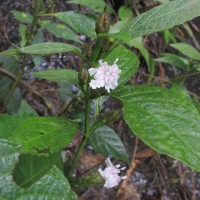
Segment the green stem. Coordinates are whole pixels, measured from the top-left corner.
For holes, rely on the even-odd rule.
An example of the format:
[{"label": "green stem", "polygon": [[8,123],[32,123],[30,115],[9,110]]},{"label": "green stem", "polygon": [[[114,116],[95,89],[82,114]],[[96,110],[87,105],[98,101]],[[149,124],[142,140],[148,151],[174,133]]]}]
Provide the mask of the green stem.
[{"label": "green stem", "polygon": [[91,133],[90,130],[90,99],[88,95],[89,91],[89,83],[87,86],[87,90],[85,98],[86,98],[86,102],[85,119],[85,123],[84,132],[85,134],[81,143],[75,155],[69,170],[67,174],[68,177],[72,177],[71,176],[75,168],[79,158],[89,138]]},{"label": "green stem", "polygon": [[9,101],[15,90],[15,89],[20,81],[21,79],[21,74],[22,76],[21,72],[20,72],[13,84],[11,88],[8,93],[4,99],[3,107],[1,112],[4,113],[5,112]]},{"label": "green stem", "polygon": [[[8,93],[4,99],[4,103],[1,113],[2,111],[2,113],[6,111],[7,106],[17,86],[21,80],[21,76],[22,76],[24,72],[24,68],[26,63],[26,55],[22,55],[22,63],[20,71],[16,79],[12,85],[12,86]],[[27,39],[25,46],[29,45],[31,41],[32,36],[34,33],[34,27],[36,26],[37,20],[37,16],[34,15],[34,16],[30,29]]]}]

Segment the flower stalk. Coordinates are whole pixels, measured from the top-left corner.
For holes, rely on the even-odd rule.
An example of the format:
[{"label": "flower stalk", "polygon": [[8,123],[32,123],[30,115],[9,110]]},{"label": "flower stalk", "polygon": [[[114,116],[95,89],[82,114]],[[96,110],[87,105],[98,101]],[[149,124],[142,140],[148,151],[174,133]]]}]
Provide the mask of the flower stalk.
[{"label": "flower stalk", "polygon": [[90,106],[89,89],[89,83],[87,83],[87,90],[85,96],[86,103],[85,114],[85,123],[84,132],[85,134],[79,147],[75,155],[71,165],[67,174],[67,176],[70,178],[71,177],[73,172],[75,168],[79,158],[89,138],[91,133],[89,125],[90,123]]}]

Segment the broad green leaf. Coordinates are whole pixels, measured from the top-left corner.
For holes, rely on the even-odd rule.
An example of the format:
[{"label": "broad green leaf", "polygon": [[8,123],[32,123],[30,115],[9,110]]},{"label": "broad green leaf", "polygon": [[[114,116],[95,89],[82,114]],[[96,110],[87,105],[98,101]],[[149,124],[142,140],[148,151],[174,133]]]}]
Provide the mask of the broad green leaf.
[{"label": "broad green leaf", "polygon": [[134,133],[144,141],[148,145],[159,152],[170,156],[181,161],[196,170],[200,170],[200,147],[199,143],[200,139],[200,115],[192,103],[178,92],[174,93],[173,91],[167,89],[145,86],[126,86],[110,94],[114,97],[120,99],[123,103],[123,107],[124,119]]},{"label": "broad green leaf", "polygon": [[45,176],[40,179],[34,184],[31,187],[24,191],[23,195],[20,196],[20,200],[25,200],[29,199],[34,200],[42,199],[49,200],[77,200],[77,196],[71,189],[70,185],[68,181],[57,167],[54,166]]},{"label": "broad green leaf", "polygon": [[154,60],[158,62],[161,62],[169,64],[175,66],[182,68],[185,68],[189,66],[189,64],[188,60],[185,59],[179,56],[172,54],[167,53],[163,55],[165,56],[163,57],[162,57],[155,59]]},{"label": "broad green leaf", "polygon": [[27,54],[35,54],[48,55],[52,54],[68,52],[72,52],[78,54],[80,54],[80,49],[72,45],[63,43],[55,42],[50,42],[46,43],[41,43],[35,44],[21,48],[20,47],[19,52]]},{"label": "broad green leaf", "polygon": [[28,116],[26,115],[7,115],[5,114],[3,115],[4,114],[0,115],[0,138],[8,139],[13,133],[19,124],[28,118]]},{"label": "broad green leaf", "polygon": [[[90,8],[95,11],[98,12],[102,13],[106,5],[106,3],[102,0],[95,1],[87,0],[70,0],[66,2],[68,3],[79,4]],[[112,9],[107,5],[108,7],[108,9],[111,13]]]},{"label": "broad green leaf", "polygon": [[13,179],[11,174],[13,169],[18,161],[19,154],[20,150],[20,145],[14,143],[4,139],[0,139],[0,169],[1,167],[0,174],[0,191],[1,199],[6,200],[17,200],[15,199],[25,200],[29,199],[36,200],[40,199],[53,200],[53,199],[58,200],[76,200],[77,196],[71,189],[68,180],[64,176],[59,169],[54,166],[46,175],[41,178],[29,188],[27,190],[23,189],[16,185]]},{"label": "broad green leaf", "polygon": [[183,54],[192,59],[200,61],[200,52],[198,52],[195,48],[188,44],[184,43],[175,43],[177,44],[173,44],[169,45],[171,46],[179,51]]},{"label": "broad green leaf", "polygon": [[129,20],[133,18],[133,13],[131,9],[129,7],[125,6],[121,6],[119,9],[118,14],[121,20]]},{"label": "broad green leaf", "polygon": [[[12,56],[8,56],[0,55],[0,62],[4,63],[2,65],[0,64],[0,68],[1,67],[7,71],[15,75],[18,75],[19,71],[18,64],[18,60],[16,59]],[[0,102],[2,102],[4,98],[8,93],[8,92],[11,88],[13,83],[14,83],[14,80],[3,73],[0,72],[0,86],[1,84],[0,91]]]},{"label": "broad green leaf", "polygon": [[15,197],[19,196],[21,193],[20,189],[17,186],[16,188],[16,184],[13,182],[11,174],[13,169],[15,165],[18,160],[18,157],[20,153],[20,145],[14,143],[4,139],[0,139],[0,183],[0,194],[2,199],[9,200],[13,200],[17,199]]},{"label": "broad green leaf", "polygon": [[22,145],[22,152],[24,153],[28,153],[42,155],[48,155],[48,153],[44,152],[50,150],[50,153],[58,152],[61,149],[68,145],[71,141],[77,129],[76,127],[76,123],[68,121],[67,119],[63,119],[54,117],[32,117],[32,118],[25,120],[19,124],[14,131],[14,132],[10,139],[13,141],[17,142]]},{"label": "broad green leaf", "polygon": [[8,175],[12,170],[13,169],[15,164],[18,160],[19,153],[20,149],[20,145],[18,144],[16,144],[5,139],[0,139],[0,172],[0,177],[4,175]]},{"label": "broad green leaf", "polygon": [[60,153],[54,153],[56,154],[51,154],[47,157],[41,156],[32,155],[28,154],[23,154],[19,156],[19,160],[15,167],[13,171],[13,178],[16,183],[21,187],[25,187],[25,188],[29,187],[43,176],[55,165],[63,171],[63,165],[61,155]]},{"label": "broad green leaf", "polygon": [[57,82],[68,83],[78,83],[78,72],[74,71],[76,70],[64,69],[55,69],[51,70],[46,70],[38,72],[33,73],[33,76],[40,78],[46,79]]},{"label": "broad green leaf", "polygon": [[65,25],[56,23],[49,21],[43,21],[42,26],[42,28],[44,28],[48,30],[48,31],[57,37],[64,39],[69,40],[75,41],[81,43],[79,39],[78,38],[77,34],[75,33],[69,28]]},{"label": "broad green leaf", "polygon": [[78,33],[80,33],[84,34],[89,37],[94,38],[96,38],[96,34],[94,30],[95,30],[95,21],[94,19],[83,14],[78,12],[70,11],[66,11],[68,12],[62,12],[49,14],[47,15],[53,16],[63,21],[75,31]]},{"label": "broad green leaf", "polygon": [[129,163],[129,160],[124,146],[122,142],[115,132],[115,131],[110,128],[106,126],[104,126],[102,127],[97,129],[90,137],[89,143],[90,143],[95,150],[99,153],[101,153],[107,157],[113,157],[121,159]]},{"label": "broad green leaf", "polygon": [[175,1],[170,1],[154,8],[138,16],[128,23],[122,30],[123,32],[127,32],[128,31],[132,34],[132,38],[134,38],[152,33],[156,32],[181,24],[194,18],[200,15],[200,0],[177,0]]},{"label": "broad green leaf", "polygon": [[54,117],[33,117],[31,118],[26,120],[19,124],[15,130],[11,138],[10,139],[22,145],[22,151],[23,153],[27,153],[41,155],[48,155],[48,152],[52,153],[57,152],[61,149],[67,146],[71,141],[75,133],[76,133],[77,127],[76,123],[72,122],[67,119],[63,119]]},{"label": "broad green leaf", "polygon": [[112,51],[104,58],[102,59],[107,62],[108,62],[108,64],[112,65],[117,58],[119,59],[117,63],[121,71],[120,77],[119,80],[119,85],[121,85],[127,82],[131,77],[136,70],[139,64],[139,61],[135,54],[134,54],[122,45],[120,45]]},{"label": "broad green leaf", "polygon": [[31,24],[33,20],[33,16],[31,14],[20,11],[15,10],[13,11],[12,12],[15,18],[19,21],[23,23]]}]

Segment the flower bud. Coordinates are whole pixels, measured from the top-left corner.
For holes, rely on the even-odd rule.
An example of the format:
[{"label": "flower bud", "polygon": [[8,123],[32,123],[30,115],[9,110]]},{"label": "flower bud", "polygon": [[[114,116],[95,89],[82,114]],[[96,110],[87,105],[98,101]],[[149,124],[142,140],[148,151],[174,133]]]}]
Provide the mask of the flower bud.
[{"label": "flower bud", "polygon": [[80,85],[85,85],[87,83],[89,75],[87,70],[84,68],[82,69],[81,69],[78,75]]},{"label": "flower bud", "polygon": [[99,17],[96,23],[95,30],[97,34],[102,33],[107,33],[109,31],[110,27],[110,23],[108,14],[106,6],[104,10],[104,11]]},{"label": "flower bud", "polygon": [[104,179],[102,177],[99,173],[100,172],[91,172],[90,174],[80,179],[71,178],[70,180],[72,185],[73,185],[73,187],[79,186],[82,185],[80,186],[90,187],[96,185],[102,185],[104,183]]},{"label": "flower bud", "polygon": [[92,50],[93,44],[92,43],[88,43],[86,46],[86,57],[89,58],[91,57],[93,53],[93,48]]}]

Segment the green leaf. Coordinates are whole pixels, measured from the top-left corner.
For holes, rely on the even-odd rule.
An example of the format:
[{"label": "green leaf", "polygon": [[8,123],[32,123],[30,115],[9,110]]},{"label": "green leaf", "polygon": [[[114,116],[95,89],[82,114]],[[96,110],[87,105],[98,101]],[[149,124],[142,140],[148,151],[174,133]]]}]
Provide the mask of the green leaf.
[{"label": "green leaf", "polygon": [[69,12],[62,12],[49,14],[47,15],[53,16],[63,21],[75,31],[75,32],[84,34],[89,37],[94,38],[96,38],[95,27],[95,21],[94,19],[87,16],[81,13],[76,12],[72,11],[67,11]]},{"label": "green leaf", "polygon": [[34,200],[43,199],[50,200],[54,199],[59,200],[76,200],[77,196],[71,189],[68,180],[64,176],[59,169],[54,166],[46,175],[41,178],[29,188],[26,190],[21,188],[15,184],[11,175],[13,169],[18,160],[19,153],[20,149],[19,145],[3,139],[0,139],[0,169],[1,167],[0,176],[0,189],[1,199],[5,200],[17,200],[15,199],[25,200],[30,199]]},{"label": "green leaf", "polygon": [[38,29],[36,34],[33,39],[33,43],[32,41],[33,44],[43,43],[44,41],[44,34],[41,28],[39,29]]},{"label": "green leaf", "polygon": [[126,152],[125,148],[122,142],[115,132],[115,131],[110,128],[106,126],[104,126],[102,127],[97,129],[90,137],[90,138],[89,142],[94,149],[99,153],[101,153],[107,157],[113,157],[121,159],[129,163],[129,159],[126,153]]},{"label": "green leaf", "polygon": [[165,56],[160,58],[154,59],[154,60],[158,62],[162,62],[175,66],[182,68],[185,68],[189,66],[189,62],[185,59],[179,56],[173,54],[167,53],[163,55],[165,55]]},{"label": "green leaf", "polygon": [[10,139],[22,145],[22,151],[23,153],[27,153],[41,155],[48,155],[48,152],[52,153],[57,152],[61,149],[67,146],[71,141],[77,129],[77,124],[66,119],[64,119],[53,117],[33,117],[26,120],[19,124],[15,130],[11,138]]},{"label": "green leaf", "polygon": [[75,33],[69,28],[65,25],[51,22],[52,21],[42,21],[42,28],[45,28],[46,29],[51,33],[57,37],[64,39],[69,40],[75,41],[81,43],[81,42],[78,38],[77,34]]},{"label": "green leaf", "polygon": [[27,54],[35,54],[48,55],[52,54],[68,52],[72,52],[78,54],[80,54],[80,49],[72,45],[63,43],[55,42],[50,42],[46,43],[41,43],[35,44],[21,48],[20,47],[19,52]]},{"label": "green leaf", "polygon": [[131,37],[130,33],[126,32],[120,32],[118,33],[113,33],[103,34],[99,34],[99,36],[109,36],[111,38],[120,40],[124,42],[128,45],[130,46],[131,44]]},{"label": "green leaf", "polygon": [[179,51],[183,54],[192,59],[200,61],[200,52],[198,52],[195,48],[188,44],[184,43],[177,43],[169,45],[171,46]]},{"label": "green leaf", "polygon": [[[17,75],[19,73],[18,64],[18,60],[11,56],[6,56],[2,55],[1,57],[0,55],[0,63],[3,62],[3,69],[4,69],[9,72],[15,75]],[[12,86],[12,85],[14,82],[14,80],[4,74],[0,72],[0,86],[1,84],[0,91],[0,102],[2,102],[4,98],[8,93],[8,92]],[[0,66],[2,66],[1,64]]]},{"label": "green leaf", "polygon": [[118,14],[121,20],[129,20],[133,18],[133,14],[131,9],[129,7],[125,6],[121,6],[119,9]]},{"label": "green leaf", "polygon": [[7,107],[7,114],[13,115],[17,113],[21,103],[22,99],[21,94],[19,88],[16,88],[11,97],[9,100]]},{"label": "green leaf", "polygon": [[38,72],[33,73],[33,76],[40,78],[42,78],[57,82],[68,83],[78,83],[78,72],[74,71],[76,70],[64,69],[55,69],[51,70],[46,70]]},{"label": "green leaf", "polygon": [[2,56],[5,56],[16,57],[17,59],[18,53],[17,49],[11,49],[4,51],[0,52],[0,62],[2,62]]},{"label": "green leaf", "polygon": [[7,199],[5,200],[16,199],[25,200],[29,199],[36,200],[40,199],[57,200],[73,200],[77,199],[77,195],[71,190],[68,180],[64,176],[59,169],[54,166],[45,176],[40,179],[29,188],[26,190],[19,187],[14,182],[11,174],[14,167],[18,160],[18,157],[20,153],[20,146],[7,140],[0,139],[0,169],[1,167],[0,176],[0,199]]},{"label": "green leaf", "polygon": [[15,10],[13,11],[12,12],[15,18],[19,21],[23,23],[31,24],[33,20],[33,16],[31,14]]},{"label": "green leaf", "polygon": [[114,97],[120,99],[123,103],[123,107],[124,119],[134,133],[144,141],[148,145],[159,152],[170,156],[181,161],[196,170],[200,170],[200,147],[199,143],[200,135],[200,115],[192,103],[186,98],[179,93],[166,89],[146,86],[126,86],[110,94]]},{"label": "green leaf", "polygon": [[[95,1],[87,0],[70,0],[66,2],[68,3],[79,4],[90,8],[95,11],[98,12],[102,13],[106,5],[106,3],[102,0]],[[112,11],[110,7],[107,5],[108,6],[108,10],[111,12]]]},{"label": "green leaf", "polygon": [[0,138],[2,138],[6,139],[10,137],[14,131],[17,126],[23,121],[26,119],[27,119],[27,115],[9,115],[3,114],[5,115],[0,115]]},{"label": "green leaf", "polygon": [[149,69],[152,69],[154,67],[154,63],[153,63],[149,52],[144,46],[142,39],[142,37],[140,37],[132,39],[132,46],[139,50],[142,55],[144,58],[146,62]]},{"label": "green leaf", "polygon": [[22,100],[21,103],[20,107],[18,111],[18,115],[24,115],[37,116],[38,115],[36,111],[25,101],[27,100]]},{"label": "green leaf", "polygon": [[119,60],[117,63],[121,71],[120,77],[119,80],[119,85],[121,85],[127,82],[131,77],[136,70],[139,64],[139,61],[135,54],[134,54],[123,46],[124,45],[119,45],[119,46],[109,53],[107,57],[103,58],[104,61],[108,62],[108,64],[112,65],[116,59],[117,57]]},{"label": "green leaf", "polygon": [[55,199],[56,200],[77,200],[77,196],[71,189],[70,185],[68,181],[64,176],[59,169],[54,166],[47,174],[29,188],[30,189],[25,190],[24,194],[20,196],[20,200],[25,200],[29,199],[36,200],[40,199],[51,200]]},{"label": "green leaf", "polygon": [[200,0],[190,0],[192,1],[184,0],[178,0],[174,1],[171,1],[156,7],[138,16],[128,23],[122,30],[123,32],[127,32],[128,31],[132,34],[132,38],[134,38],[152,33],[156,32],[181,24],[194,18],[200,15],[199,11],[200,9]]},{"label": "green leaf", "polygon": [[21,40],[21,44],[20,42],[22,48],[23,47],[24,47],[26,43],[26,36],[27,26],[26,26],[22,24],[20,24],[19,29]]},{"label": "green leaf", "polygon": [[21,193],[21,191],[17,188],[15,183],[13,182],[11,174],[13,168],[18,160],[18,157],[20,153],[20,145],[14,143],[4,139],[0,139],[0,169],[1,167],[0,174],[0,190],[1,198],[8,200],[12,200],[16,199],[15,197],[20,195]]},{"label": "green leaf", "polygon": [[15,164],[18,160],[19,153],[20,149],[20,145],[9,141],[4,139],[0,139],[0,172],[0,176],[6,175],[10,173],[12,170]]},{"label": "green leaf", "polygon": [[29,187],[43,176],[55,165],[62,170],[63,170],[63,165],[61,155],[60,153],[54,153],[56,154],[51,154],[47,157],[32,155],[28,154],[24,154],[20,155],[19,160],[15,167],[13,171],[13,178],[16,183],[21,187],[25,187],[25,188]]}]

